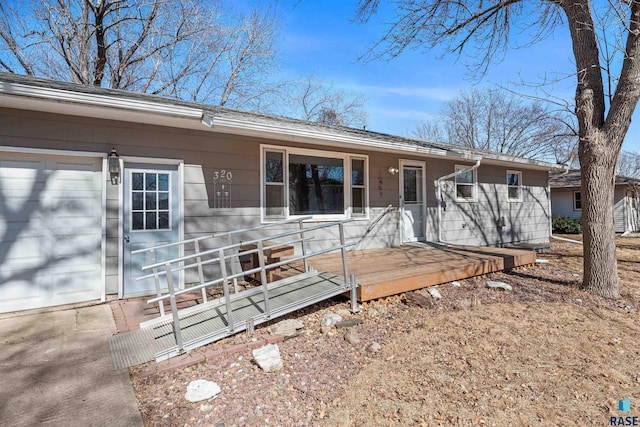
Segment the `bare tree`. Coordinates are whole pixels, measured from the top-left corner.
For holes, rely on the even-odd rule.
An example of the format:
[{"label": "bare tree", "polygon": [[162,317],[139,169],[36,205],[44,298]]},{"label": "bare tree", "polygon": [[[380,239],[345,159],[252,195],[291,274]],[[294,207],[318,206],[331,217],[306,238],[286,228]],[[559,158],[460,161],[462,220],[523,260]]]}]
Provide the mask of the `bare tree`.
[{"label": "bare tree", "polygon": [[286,101],[283,103],[289,105],[289,114],[304,120],[327,124],[363,128],[367,123],[367,114],[364,108],[366,100],[362,94],[351,93],[339,88],[335,88],[333,84],[328,84],[316,76],[312,75],[304,79],[288,83],[285,95]]},{"label": "bare tree", "polygon": [[623,150],[620,154],[618,160],[616,170],[616,174],[624,177],[635,178],[640,179],[640,153],[636,151],[629,151]]},{"label": "bare tree", "polygon": [[[588,0],[561,0],[529,2],[522,0],[504,0],[460,2],[456,0],[388,0],[396,7],[396,18],[382,38],[369,52],[370,58],[393,58],[408,48],[433,48],[437,46],[451,53],[463,54],[469,48],[474,49],[473,64],[475,70],[483,72],[510,47],[510,38],[514,26],[525,30],[533,43],[547,36],[558,26],[566,26],[569,30],[575,64],[576,87],[575,108],[579,133],[579,155],[583,198],[582,215],[584,238],[584,286],[591,291],[608,298],[619,298],[613,213],[614,179],[617,159],[640,94],[640,0],[612,0],[594,3]],[[381,0],[359,0],[358,19],[365,21],[375,14]],[[601,56],[598,43],[610,46],[620,46],[621,50],[615,61]],[[611,44],[602,32],[613,35],[622,42]],[[598,26],[599,21],[608,23],[604,30]],[[606,66],[617,62],[622,66],[613,68]],[[611,93],[610,102],[606,102],[606,92]],[[615,54],[608,50],[607,55]]]},{"label": "bare tree", "polygon": [[0,3],[0,70],[84,84],[156,94],[237,107],[259,105],[262,95],[274,89],[268,78],[275,55],[274,46],[276,15],[271,8],[256,9],[246,16],[233,14],[222,1],[174,0],[17,0],[10,5]]},{"label": "bare tree", "polygon": [[572,149],[577,143],[577,135],[562,117],[555,111],[548,109],[541,101],[526,102],[514,93],[498,89],[474,89],[462,91],[454,98],[445,104],[435,119],[429,123],[424,122],[417,127],[414,135],[440,136],[442,142],[465,147],[521,157],[565,163],[571,160]]}]

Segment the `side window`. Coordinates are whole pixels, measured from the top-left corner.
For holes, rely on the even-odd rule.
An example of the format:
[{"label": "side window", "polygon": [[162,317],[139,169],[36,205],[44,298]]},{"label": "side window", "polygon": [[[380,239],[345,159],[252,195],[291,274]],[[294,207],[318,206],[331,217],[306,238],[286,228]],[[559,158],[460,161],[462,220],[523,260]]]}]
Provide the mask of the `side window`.
[{"label": "side window", "polygon": [[[459,200],[476,201],[476,171],[472,170],[457,174],[455,177],[456,197]],[[471,166],[463,166],[455,165],[455,171],[457,172],[462,171],[469,168]]]},{"label": "side window", "polygon": [[581,210],[582,206],[581,205],[581,194],[579,191],[575,191],[577,192],[574,192],[574,210]]},{"label": "side window", "polygon": [[507,179],[508,201],[522,201],[522,172],[518,171],[507,171]]},{"label": "side window", "polygon": [[366,215],[366,181],[365,160],[360,158],[351,158],[351,188],[352,214],[355,216],[362,216]]},{"label": "side window", "polygon": [[284,179],[285,175],[284,166],[284,152],[276,151],[265,151],[264,160],[264,181],[265,185],[264,192],[264,201],[265,217],[272,218],[283,218],[285,215],[285,188]]}]

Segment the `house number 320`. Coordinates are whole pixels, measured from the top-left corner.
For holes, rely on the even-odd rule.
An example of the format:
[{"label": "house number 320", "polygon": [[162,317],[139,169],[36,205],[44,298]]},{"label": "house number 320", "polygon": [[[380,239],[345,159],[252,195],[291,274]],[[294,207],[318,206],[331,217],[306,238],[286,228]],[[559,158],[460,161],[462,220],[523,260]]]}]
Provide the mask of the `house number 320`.
[{"label": "house number 320", "polygon": [[219,171],[214,171],[213,174],[213,179],[214,181],[218,181],[220,179],[226,179],[227,181],[231,181],[233,177],[233,175],[231,171],[221,170]]},{"label": "house number 320", "polygon": [[213,172],[214,196],[214,208],[219,209],[227,209],[231,208],[231,187],[233,175],[231,171],[225,170],[218,170]]}]

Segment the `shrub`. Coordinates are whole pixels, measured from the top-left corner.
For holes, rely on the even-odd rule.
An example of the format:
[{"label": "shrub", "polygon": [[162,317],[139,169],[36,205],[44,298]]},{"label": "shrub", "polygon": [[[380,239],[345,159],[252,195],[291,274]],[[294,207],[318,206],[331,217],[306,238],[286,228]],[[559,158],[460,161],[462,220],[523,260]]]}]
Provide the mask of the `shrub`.
[{"label": "shrub", "polygon": [[582,234],[581,219],[579,218],[554,217],[552,217],[552,222],[553,232],[559,234]]}]

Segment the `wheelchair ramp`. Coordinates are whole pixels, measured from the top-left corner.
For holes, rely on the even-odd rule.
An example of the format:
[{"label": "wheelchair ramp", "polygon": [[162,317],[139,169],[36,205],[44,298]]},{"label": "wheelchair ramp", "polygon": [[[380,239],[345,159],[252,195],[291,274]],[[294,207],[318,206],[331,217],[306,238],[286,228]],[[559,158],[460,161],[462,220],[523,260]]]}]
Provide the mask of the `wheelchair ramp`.
[{"label": "wheelchair ramp", "polygon": [[[178,347],[174,329],[174,319],[170,313],[141,325],[141,329],[112,336],[109,342],[115,370],[152,361],[161,361],[240,332],[257,325],[354,289],[354,284],[345,282],[344,277],[329,273],[308,272],[267,284],[267,300],[265,305],[265,292],[262,286],[243,291],[233,295],[230,302],[231,310],[228,314],[226,300],[222,298],[178,311],[180,334],[183,341],[182,349]],[[264,308],[268,307],[269,316]]]}]

